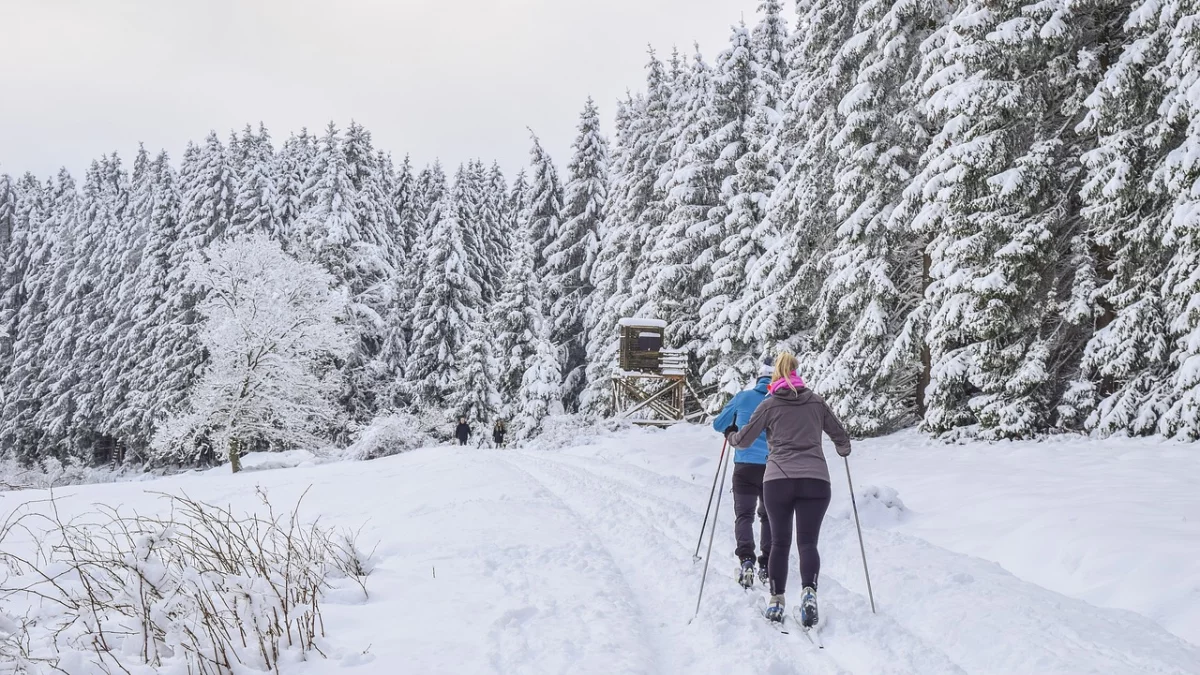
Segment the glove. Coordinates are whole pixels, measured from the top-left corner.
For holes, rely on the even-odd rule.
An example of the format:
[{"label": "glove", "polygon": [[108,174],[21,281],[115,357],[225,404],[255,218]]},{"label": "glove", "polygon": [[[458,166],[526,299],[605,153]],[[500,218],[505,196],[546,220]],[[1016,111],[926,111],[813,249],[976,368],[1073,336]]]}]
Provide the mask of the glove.
[{"label": "glove", "polygon": [[730,424],[724,431],[724,435],[726,439],[729,439],[731,435],[737,432],[740,428],[735,424]]},{"label": "glove", "polygon": [[844,449],[840,447],[836,448],[838,454],[842,457],[848,457],[851,453],[851,445],[845,445]]}]

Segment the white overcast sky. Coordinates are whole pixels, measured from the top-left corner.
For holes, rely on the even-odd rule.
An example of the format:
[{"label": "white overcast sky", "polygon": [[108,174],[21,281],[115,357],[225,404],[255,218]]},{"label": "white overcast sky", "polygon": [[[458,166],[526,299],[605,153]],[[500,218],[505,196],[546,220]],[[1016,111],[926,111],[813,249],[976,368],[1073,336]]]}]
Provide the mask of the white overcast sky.
[{"label": "white overcast sky", "polygon": [[43,177],[66,165],[78,178],[92,158],[116,150],[129,162],[139,140],[153,151],[166,148],[176,163],[187,140],[200,140],[213,128],[224,137],[247,122],[265,122],[277,143],[303,126],[318,132],[332,119],[342,128],[353,118],[372,131],[376,146],[423,164],[439,156],[450,168],[467,158],[499,159],[507,172],[525,164],[529,147],[527,125],[537,131],[563,170],[579,113],[588,94],[596,98],[609,129],[616,101],[628,89],[641,90],[649,43],[665,58],[676,45],[688,55],[697,41],[710,62],[725,45],[732,23],[756,20],[756,0],[67,0],[0,0],[0,171],[16,174],[29,170]]}]

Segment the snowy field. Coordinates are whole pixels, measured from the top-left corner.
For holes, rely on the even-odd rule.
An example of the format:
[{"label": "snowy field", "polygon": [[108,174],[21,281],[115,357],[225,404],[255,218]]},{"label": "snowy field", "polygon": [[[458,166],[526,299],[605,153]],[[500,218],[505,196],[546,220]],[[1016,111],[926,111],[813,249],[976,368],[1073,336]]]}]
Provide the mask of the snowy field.
[{"label": "snowy field", "polygon": [[[426,673],[1200,673],[1200,493],[1187,483],[1200,473],[1200,457],[1192,447],[1143,441],[1018,443],[990,446],[931,446],[915,435],[903,434],[858,445],[852,458],[879,614],[870,614],[840,460],[831,463],[835,497],[822,537],[822,604],[826,650],[818,652],[800,634],[781,634],[759,617],[763,589],[746,592],[735,585],[730,499],[724,499],[706,594],[699,618],[690,624],[702,568],[691,561],[720,445],[718,435],[697,426],[665,430],[630,430],[533,449],[503,451],[439,447],[374,461],[311,465],[301,453],[286,459],[303,465],[226,475],[223,470],[146,481],[65,488],[56,493],[61,514],[69,517],[105,504],[150,514],[163,505],[159,492],[185,492],[192,497],[245,510],[256,509],[255,487],[264,488],[276,504],[288,505],[309,489],[302,513],[331,525],[359,528],[367,546],[378,542],[368,597],[341,589],[326,598],[324,658],[284,666],[290,675],[340,672],[369,674]],[[0,515],[47,492],[0,493]]]}]

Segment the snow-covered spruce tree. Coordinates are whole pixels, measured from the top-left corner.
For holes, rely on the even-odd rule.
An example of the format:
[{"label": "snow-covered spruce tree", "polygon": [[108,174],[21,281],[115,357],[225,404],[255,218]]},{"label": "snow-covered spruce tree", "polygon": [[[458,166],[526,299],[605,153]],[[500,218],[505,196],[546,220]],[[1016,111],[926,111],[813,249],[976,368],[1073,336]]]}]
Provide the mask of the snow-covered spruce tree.
[{"label": "snow-covered spruce tree", "polygon": [[1081,261],[1072,251],[1082,231],[1076,196],[1081,170],[1079,159],[1090,141],[1073,130],[1083,118],[1082,101],[1100,77],[1094,64],[1077,59],[1083,45],[1105,44],[1114,23],[1111,7],[1069,8],[1058,3],[1027,5],[1017,2],[984,5],[970,1],[950,20],[941,45],[927,56],[926,111],[942,126],[923,157],[922,170],[906,194],[921,205],[911,209],[913,232],[929,236],[930,282],[920,311],[927,319],[931,364],[924,429],[936,433],[975,433],[985,438],[1024,438],[1058,425],[1057,412],[1066,378],[1075,364],[1091,323],[1086,313],[1070,307]]},{"label": "snow-covered spruce tree", "polygon": [[1171,359],[1176,368],[1168,395],[1170,405],[1159,426],[1160,434],[1181,440],[1200,441],[1200,157],[1200,102],[1196,95],[1200,87],[1200,13],[1193,5],[1190,16],[1184,17],[1181,11],[1173,30],[1173,40],[1164,61],[1168,94],[1162,104],[1162,117],[1156,129],[1160,138],[1168,135],[1179,140],[1155,174],[1155,188],[1175,197],[1164,244],[1174,252],[1163,279],[1167,310],[1175,346]]},{"label": "snow-covered spruce tree", "polygon": [[607,143],[601,132],[599,111],[590,97],[581,115],[572,159],[568,167],[569,179],[566,187],[562,226],[547,253],[549,287],[551,291],[549,316],[552,322],[552,341],[561,346],[564,366],[563,400],[567,411],[577,412],[579,395],[586,384],[584,374],[586,355],[585,312],[593,292],[591,273],[599,243],[597,235],[606,210],[608,160]]},{"label": "snow-covered spruce tree", "polygon": [[115,304],[129,232],[128,226],[129,178],[115,154],[92,164],[80,200],[79,235],[76,239],[75,255],[67,286],[69,294],[55,299],[55,319],[69,317],[69,321],[54,327],[56,334],[72,336],[73,343],[69,362],[56,369],[59,378],[66,380],[54,386],[61,391],[69,390],[73,398],[71,418],[63,452],[80,458],[91,459],[96,442],[111,443],[114,439],[103,432],[113,398],[109,379],[118,367],[111,346],[95,336],[115,321]]},{"label": "snow-covered spruce tree", "polygon": [[[702,143],[705,163],[721,178],[732,170],[732,176],[721,180],[718,208],[708,210],[713,225],[707,229],[720,239],[707,245],[713,275],[702,289],[701,334],[713,343],[703,349],[710,352],[704,367],[709,382],[719,383],[722,390],[732,393],[755,369],[745,355],[757,356],[754,337],[742,329],[745,314],[755,298],[748,287],[752,264],[761,258],[766,247],[779,239],[779,224],[767,219],[767,201],[784,173],[776,149],[776,131],[787,74],[786,48],[787,32],[778,0],[764,0],[758,8],[763,16],[748,35],[744,28],[734,30],[731,48],[722,54],[715,82],[714,100],[726,102],[715,107],[709,135]],[[714,363],[722,369],[734,368],[725,375],[713,373]]]},{"label": "snow-covered spruce tree", "polygon": [[189,167],[180,167],[186,181],[181,185],[183,192],[183,199],[181,219],[187,232],[194,237],[193,246],[203,247],[214,241],[227,231],[233,218],[237,187],[231,159],[215,132],[209,134],[203,146],[185,153],[184,162],[194,164]]},{"label": "snow-covered spruce tree", "polygon": [[373,149],[370,132],[353,121],[347,131],[344,149],[350,177],[355,193],[355,209],[361,238],[384,262],[393,277],[398,261],[395,253],[399,250],[392,237],[400,217],[392,203],[393,190],[386,168],[385,158]]},{"label": "snow-covered spruce tree", "polygon": [[493,163],[486,175],[482,190],[482,199],[480,209],[480,227],[483,233],[483,261],[487,267],[485,302],[490,304],[499,294],[506,272],[505,263],[511,256],[511,230],[508,221],[509,195],[507,182],[498,164]]},{"label": "snow-covered spruce tree", "polygon": [[47,322],[44,339],[37,348],[40,362],[45,365],[39,385],[32,395],[39,403],[33,423],[42,432],[38,455],[64,458],[71,456],[69,440],[74,421],[76,387],[74,374],[70,370],[76,342],[85,337],[75,333],[74,315],[60,313],[67,307],[66,300],[72,297],[71,279],[76,259],[80,254],[76,241],[81,234],[79,223],[80,214],[79,197],[74,179],[63,169],[50,190],[51,197],[47,205],[49,218],[53,221],[48,228],[56,234],[51,260],[52,285],[47,295]]},{"label": "snow-covered spruce tree", "polygon": [[655,304],[658,299],[650,293],[659,273],[653,254],[661,247],[668,210],[664,175],[675,166],[673,150],[682,129],[678,126],[680,97],[675,93],[685,82],[683,66],[676,51],[668,65],[661,62],[651,50],[647,73],[646,94],[632,110],[634,114],[630,118],[630,153],[625,156],[627,161],[618,167],[621,173],[616,184],[614,208],[621,208],[630,227],[629,251],[638,253],[625,259],[632,275],[628,295],[621,301],[619,313],[624,316],[638,315],[660,317],[660,308]]},{"label": "snow-covered spruce tree", "polygon": [[617,108],[615,141],[610,165],[608,214],[598,231],[599,247],[591,278],[594,289],[586,310],[587,339],[586,376],[587,384],[581,396],[581,409],[588,414],[603,415],[609,413],[611,404],[609,372],[615,367],[617,350],[616,329],[619,320],[622,298],[626,296],[628,279],[619,276],[627,256],[629,228],[615,216],[615,195],[627,146],[630,119],[629,110],[633,102],[619,102]]},{"label": "snow-covered spruce tree", "polygon": [[1164,60],[1174,39],[1177,3],[1141,3],[1136,5],[1125,28],[1127,45],[1110,66],[1087,101],[1088,111],[1079,131],[1097,135],[1097,146],[1081,157],[1088,174],[1082,190],[1084,200],[1083,215],[1089,226],[1089,237],[1096,256],[1096,328],[1084,350],[1080,380],[1073,385],[1064,402],[1077,418],[1086,416],[1085,427],[1102,435],[1118,433],[1154,434],[1167,404],[1167,383],[1171,375],[1169,330],[1162,279],[1172,253],[1162,244],[1173,200],[1170,194],[1151,188],[1156,168],[1178,143],[1177,129],[1158,125],[1160,106],[1166,96]]},{"label": "snow-covered spruce tree", "polygon": [[155,192],[155,203],[147,239],[147,249],[139,273],[138,304],[150,308],[147,342],[149,349],[136,369],[138,385],[130,400],[130,424],[145,431],[140,448],[136,443],[131,449],[135,452],[145,451],[145,443],[170,412],[182,409],[207,359],[206,351],[199,337],[201,317],[196,307],[205,295],[204,289],[195,286],[188,277],[189,261],[211,235],[209,223],[204,219],[185,220],[187,193],[196,189],[196,179],[202,165],[199,147],[189,146],[184,155],[178,178],[170,169],[165,154],[156,159],[159,184]]},{"label": "snow-covered spruce tree", "polygon": [[647,70],[647,91],[644,96],[632,97],[618,104],[606,215],[599,233],[600,247],[592,273],[594,290],[587,314],[588,336],[586,378],[588,383],[581,397],[581,409],[593,414],[604,414],[611,403],[609,373],[616,361],[617,327],[620,318],[656,311],[647,305],[654,264],[650,257],[653,245],[660,233],[666,208],[665,193],[659,181],[663,168],[672,157],[664,141],[671,121],[668,115],[671,93],[667,72],[660,60],[651,52]]},{"label": "snow-covered spruce tree", "polygon": [[158,182],[153,164],[145,147],[140,147],[133,164],[128,207],[122,222],[122,247],[120,259],[113,261],[114,277],[109,287],[106,303],[111,306],[111,319],[104,327],[93,328],[91,332],[98,332],[106,351],[105,361],[107,365],[100,384],[103,404],[101,415],[103,432],[127,445],[138,443],[143,449],[148,438],[132,439],[121,423],[132,409],[130,394],[141,385],[135,378],[136,364],[151,346],[146,339],[147,327],[143,310],[137,301],[142,280],[137,277],[147,251]]},{"label": "snow-covered spruce tree", "polygon": [[[742,155],[734,164],[735,174],[724,187],[721,198],[728,208],[725,225],[728,234],[720,245],[724,258],[714,263],[713,285],[731,289],[732,303],[723,313],[727,320],[737,324],[738,341],[743,352],[757,352],[761,347],[762,339],[748,330],[749,312],[760,298],[755,292],[754,281],[763,271],[755,268],[769,247],[780,240],[780,234],[791,225],[768,218],[769,200],[786,172],[781,156],[778,124],[784,107],[789,71],[787,56],[788,37],[780,3],[774,0],[764,0],[759,7],[761,18],[750,33],[751,68],[753,73],[751,107],[744,125]],[[739,368],[744,377],[753,377],[752,366],[744,365]]]},{"label": "snow-covered spruce tree", "polygon": [[893,217],[930,136],[918,107],[921,48],[935,28],[944,24],[948,10],[942,0],[896,3],[886,0],[867,0],[859,8],[854,30],[834,65],[854,84],[838,104],[843,126],[830,143],[838,155],[833,197],[837,218],[832,247],[820,262],[821,289],[813,313],[815,320],[814,352],[808,373],[848,429],[856,435],[875,435],[912,420],[919,411],[917,389],[920,373],[920,337],[905,331],[907,317],[921,300],[923,251],[920,238],[911,236]]},{"label": "snow-covered spruce tree", "polygon": [[352,347],[352,337],[343,322],[349,304],[343,292],[334,288],[336,280],[318,264],[299,261],[285,253],[279,244],[262,233],[219,242],[205,252],[204,259],[192,262],[188,281],[208,292],[198,311],[206,318],[201,339],[211,358],[189,401],[189,405],[164,424],[154,439],[155,458],[161,462],[185,462],[198,460],[207,444],[226,451],[233,471],[240,470],[239,453],[253,444],[281,448],[327,441],[330,429],[338,428],[340,413],[335,401],[339,387],[337,371],[331,367],[333,360],[346,357]]},{"label": "snow-covered spruce tree", "polygon": [[499,298],[491,310],[489,321],[495,334],[497,367],[497,387],[506,417],[510,417],[519,410],[521,385],[526,371],[531,367],[536,354],[541,324],[545,322],[542,283],[533,272],[533,251],[527,230],[522,229],[517,235],[513,253]]},{"label": "snow-covered spruce tree", "polygon": [[[181,308],[194,302],[190,289],[177,283],[186,267],[182,257],[188,253],[176,245],[180,237],[179,209],[180,199],[176,177],[165,153],[160,153],[147,169],[145,177],[135,184],[134,213],[143,232],[144,246],[137,269],[130,274],[125,290],[134,326],[125,353],[122,378],[127,394],[124,404],[107,424],[112,434],[124,440],[130,457],[146,457],[155,427],[166,418],[168,411],[181,405],[197,375],[200,346],[182,342],[181,337],[194,339],[196,328]],[[182,354],[172,348],[183,348]]]},{"label": "snow-covered spruce tree", "polygon": [[48,207],[53,202],[54,184],[45,187],[29,173],[18,182],[15,214],[10,252],[5,268],[5,291],[0,303],[0,314],[3,318],[3,377],[0,381],[0,391],[4,391],[3,406],[0,410],[0,446],[4,452],[26,463],[37,459],[42,432],[33,422],[42,404],[34,395],[42,380],[45,365],[39,347],[44,342],[49,316],[49,295],[53,280],[52,254],[57,234]]},{"label": "snow-covered spruce tree", "polygon": [[607,221],[620,242],[614,270],[621,282],[616,295],[607,300],[613,305],[614,324],[619,317],[653,313],[656,309],[648,305],[648,290],[656,273],[650,255],[660,235],[665,217],[666,194],[659,179],[664,167],[671,159],[670,146],[671,120],[669,116],[672,82],[663,62],[650,50],[645,94],[626,106],[626,128],[618,141],[626,144],[618,156],[620,162],[613,165],[615,174],[610,195]]},{"label": "snow-covered spruce tree", "polygon": [[672,95],[670,107],[675,134],[670,156],[659,177],[666,196],[666,218],[649,251],[647,268],[654,271],[647,292],[647,306],[655,317],[667,321],[678,346],[696,353],[703,337],[698,330],[700,291],[711,269],[696,262],[715,234],[715,228],[710,228],[709,214],[720,205],[721,180],[714,167],[714,159],[702,152],[702,141],[713,132],[711,69],[697,50],[690,67],[682,76]]},{"label": "snow-covered spruce tree", "polygon": [[[519,169],[509,190],[506,205],[505,227],[514,237],[518,236],[527,223],[528,208],[529,185],[525,168]],[[516,250],[514,245],[510,250]]]},{"label": "snow-covered spruce tree", "polygon": [[413,332],[406,372],[406,379],[420,405],[442,407],[452,394],[457,368],[455,361],[478,318],[480,291],[477,280],[471,276],[462,231],[453,195],[447,192],[432,213],[432,231],[426,246],[421,286],[413,310]]},{"label": "snow-covered spruce tree", "polygon": [[780,0],[761,0],[758,9],[760,16],[759,21],[752,30],[751,37],[752,60],[754,65],[757,93],[759,97],[759,102],[778,113],[778,109],[786,97],[786,84],[789,78],[789,65],[788,56],[789,36]]},{"label": "snow-covered spruce tree", "polygon": [[15,215],[15,192],[12,178],[8,174],[0,173],[0,256],[4,256],[7,252],[7,248],[11,239]]},{"label": "snow-covered spruce tree", "polygon": [[273,147],[266,127],[260,124],[257,135],[247,125],[239,142],[239,147],[242,157],[242,165],[239,173],[238,190],[234,199],[234,209],[229,232],[230,236],[260,232],[266,233],[279,240],[283,237],[283,220],[278,212],[282,204],[291,207],[290,198],[282,199],[276,180],[279,172]]},{"label": "snow-covered spruce tree", "polygon": [[490,276],[491,265],[487,258],[487,234],[482,224],[483,196],[483,182],[482,167],[473,162],[458,166],[451,192],[458,222],[460,223],[466,255],[466,262],[469,274],[479,286],[481,303],[486,304],[493,300],[490,294],[491,284]]},{"label": "snow-covered spruce tree", "polygon": [[28,297],[24,283],[33,249],[30,244],[32,234],[28,216],[31,204],[41,204],[43,188],[37,178],[27,172],[12,188],[13,212],[11,218],[8,247],[3,270],[3,285],[0,289],[0,357],[0,377],[6,377],[13,355],[13,341],[20,329],[19,319],[21,310]]},{"label": "snow-covered spruce tree", "polygon": [[535,350],[523,375],[518,395],[519,405],[511,426],[515,439],[527,439],[538,433],[546,416],[561,413],[561,365],[558,351],[551,341],[549,323],[541,320],[535,327],[534,344]]},{"label": "snow-covered spruce tree", "polygon": [[374,194],[373,153],[363,146],[370,141],[360,132],[355,138],[355,164],[351,166],[336,127],[331,122],[321,142],[302,201],[306,208],[295,228],[301,243],[294,249],[302,260],[317,262],[347,287],[350,295],[350,319],[358,342],[344,365],[346,388],[340,399],[351,417],[360,421],[368,420],[377,409],[376,395],[381,388],[382,367],[375,361],[384,339],[383,317],[391,299],[390,282],[395,274],[387,258],[387,225],[374,210],[366,218],[359,210],[361,193],[355,183],[356,178]]},{"label": "snow-covered spruce tree", "polygon": [[535,274],[541,277],[548,274],[547,255],[558,235],[562,216],[562,191],[557,172],[552,160],[541,144],[537,136],[531,132],[530,171],[529,186],[526,199],[527,221],[533,246]]},{"label": "snow-covered spruce tree", "polygon": [[[370,309],[365,326],[360,332],[360,345],[346,365],[349,394],[345,399],[360,421],[370,418],[382,407],[391,405],[398,373],[394,367],[398,356],[386,354],[390,340],[388,318],[398,299],[402,273],[409,265],[406,253],[392,237],[399,226],[400,216],[393,204],[394,176],[389,158],[372,148],[370,132],[353,122],[347,133],[346,150],[356,201],[354,210],[357,215],[363,243],[357,265],[359,291],[351,298],[357,305]],[[411,308],[411,294],[406,300]]]},{"label": "snow-covered spruce tree", "polygon": [[391,301],[384,316],[383,340],[379,357],[384,375],[380,393],[380,406],[400,407],[408,402],[408,392],[405,386],[405,367],[408,357],[412,327],[412,313],[420,283],[422,260],[415,250],[415,240],[422,225],[416,203],[416,179],[412,171],[411,160],[406,156],[398,172],[392,168],[390,157],[379,160],[390,187],[390,203],[396,218],[391,234],[393,267],[395,271]]},{"label": "snow-covered spruce tree", "polygon": [[478,316],[468,328],[468,335],[455,359],[457,369],[447,407],[454,412],[455,417],[466,417],[468,422],[480,426],[487,424],[494,418],[501,405],[500,397],[497,390],[497,361],[493,349],[494,336],[488,323]]},{"label": "snow-covered spruce tree", "polygon": [[802,367],[808,365],[813,321],[810,310],[816,303],[821,278],[817,266],[831,238],[835,215],[831,209],[837,153],[831,148],[832,139],[841,128],[838,104],[850,87],[845,69],[834,68],[842,48],[851,36],[859,0],[797,0],[797,28],[789,38],[785,81],[779,123],[770,144],[784,175],[768,199],[764,224],[779,234],[749,271],[747,305],[741,324],[743,341],[784,345],[801,355]]},{"label": "snow-covered spruce tree", "polygon": [[131,357],[130,350],[137,338],[131,288],[128,282],[140,264],[145,245],[145,222],[137,219],[134,186],[149,179],[150,160],[144,150],[139,152],[134,162],[132,176],[125,173],[117,156],[113,154],[107,166],[107,205],[104,225],[101,231],[101,248],[93,261],[95,274],[103,281],[94,289],[100,296],[98,304],[103,314],[102,323],[93,323],[85,329],[85,345],[89,346],[83,372],[95,394],[86,401],[90,410],[91,428],[96,434],[97,450],[125,442],[110,425],[127,403],[130,382],[125,375]]},{"label": "snow-covered spruce tree", "polygon": [[719,206],[709,212],[709,246],[696,261],[711,269],[711,276],[702,288],[698,330],[704,337],[699,351],[703,360],[701,375],[703,382],[731,395],[744,387],[747,378],[755,373],[759,355],[740,339],[741,298],[746,286],[747,267],[757,252],[751,235],[762,220],[762,209],[772,182],[768,166],[756,152],[764,148],[751,148],[747,136],[748,126],[757,108],[754,65],[749,31],[742,25],[733,28],[730,46],[718,58],[714,79],[713,132],[702,141],[702,153],[711,159],[722,186]]},{"label": "snow-covered spruce tree", "polygon": [[414,200],[416,212],[417,233],[414,237],[410,257],[420,265],[424,265],[428,240],[434,225],[440,216],[439,211],[443,197],[449,189],[446,176],[440,162],[436,161],[432,165],[425,167],[418,176]]},{"label": "snow-covered spruce tree", "polygon": [[275,212],[278,217],[285,248],[291,243],[293,235],[292,228],[303,212],[302,200],[310,169],[314,164],[316,152],[313,139],[304,129],[297,135],[293,135],[285,141],[279,153],[275,168],[274,182],[277,190]]},{"label": "snow-covered spruce tree", "polygon": [[417,201],[417,179],[413,172],[411,159],[406,155],[402,163],[395,170],[392,184],[393,188],[390,198],[393,210],[398,214],[391,237],[394,245],[406,259],[411,259],[414,241],[418,234],[421,221]]}]

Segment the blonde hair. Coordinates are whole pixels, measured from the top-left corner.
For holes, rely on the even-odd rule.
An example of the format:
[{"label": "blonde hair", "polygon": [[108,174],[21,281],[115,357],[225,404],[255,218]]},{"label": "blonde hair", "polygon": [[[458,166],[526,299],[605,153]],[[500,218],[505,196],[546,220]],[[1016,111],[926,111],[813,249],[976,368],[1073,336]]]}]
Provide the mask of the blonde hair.
[{"label": "blonde hair", "polygon": [[788,387],[796,391],[795,385],[788,378],[789,375],[797,370],[799,366],[797,358],[790,352],[786,351],[782,351],[776,356],[774,364],[774,370],[772,376],[772,381],[784,380]]}]

